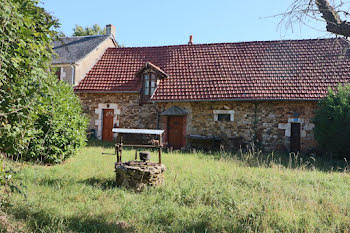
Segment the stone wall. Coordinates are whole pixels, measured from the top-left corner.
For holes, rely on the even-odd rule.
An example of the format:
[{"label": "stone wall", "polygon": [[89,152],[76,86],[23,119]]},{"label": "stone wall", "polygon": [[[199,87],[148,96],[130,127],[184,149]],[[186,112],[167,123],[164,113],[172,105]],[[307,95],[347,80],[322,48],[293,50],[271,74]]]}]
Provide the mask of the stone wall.
[{"label": "stone wall", "polygon": [[142,191],[148,186],[156,186],[164,184],[164,177],[163,173],[167,170],[164,164],[152,163],[148,162],[132,161],[122,163],[115,163],[116,183],[119,187],[120,186],[133,189],[136,191]]},{"label": "stone wall", "polygon": [[[194,135],[217,136],[224,138],[226,143],[226,147],[230,145],[245,144],[250,143],[254,134],[256,134],[262,145],[264,150],[269,151],[277,150],[288,151],[290,146],[290,128],[291,122],[296,122],[301,123],[301,150],[305,151],[312,148],[316,145],[312,132],[313,126],[311,122],[317,103],[309,101],[280,101],[258,102],[231,101],[225,102],[200,102],[184,103],[180,102],[174,103],[158,103],[159,111],[163,111],[172,106],[176,106],[184,108],[188,112],[187,119],[187,135]],[[234,114],[233,121],[219,121],[215,120],[214,110],[224,110],[229,111],[233,110]],[[253,124],[256,119],[256,125]]]},{"label": "stone wall", "polygon": [[117,116],[114,125],[120,128],[135,128],[156,129],[158,124],[158,113],[155,105],[151,104],[146,104],[140,105],[139,99],[139,95],[135,93],[76,93],[80,98],[83,108],[84,112],[89,116],[90,120],[89,129],[95,129],[97,133],[97,136],[100,140],[101,133],[102,128],[99,128],[98,122],[101,121],[102,111],[103,108],[113,108],[117,109],[114,111]]},{"label": "stone wall", "polygon": [[[184,102],[168,103],[146,104],[140,105],[139,96],[137,93],[113,93],[109,94],[85,93],[77,93],[83,105],[84,110],[90,117],[90,129],[95,129],[99,137],[98,121],[101,109],[98,105],[107,107],[106,103],[112,105],[117,108],[116,126],[123,128],[143,128],[152,129],[161,128],[167,131],[167,122],[166,117],[159,117],[159,113],[173,106],[177,106],[185,109],[188,113],[186,120],[186,135],[218,136],[224,139],[224,144],[227,149],[250,143],[255,133],[264,150],[269,151],[288,151],[290,147],[290,130],[292,122],[301,123],[301,151],[306,151],[315,147],[316,143],[314,139],[312,130],[314,126],[311,122],[315,110],[318,102],[312,101],[257,101],[253,102],[241,101],[213,102]],[[224,111],[233,112],[233,121],[218,121],[214,113]]]}]

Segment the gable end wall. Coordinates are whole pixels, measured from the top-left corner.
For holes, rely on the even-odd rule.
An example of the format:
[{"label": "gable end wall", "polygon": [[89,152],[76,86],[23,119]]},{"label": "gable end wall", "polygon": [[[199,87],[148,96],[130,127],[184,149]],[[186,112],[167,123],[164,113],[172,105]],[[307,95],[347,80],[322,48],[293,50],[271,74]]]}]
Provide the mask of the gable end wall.
[{"label": "gable end wall", "polygon": [[74,85],[77,85],[86,75],[90,70],[102,56],[108,48],[115,47],[115,45],[112,40],[112,39],[108,38],[110,39],[105,40],[100,44],[92,51],[88,54],[82,59],[77,62],[77,64],[75,74],[75,81]]}]

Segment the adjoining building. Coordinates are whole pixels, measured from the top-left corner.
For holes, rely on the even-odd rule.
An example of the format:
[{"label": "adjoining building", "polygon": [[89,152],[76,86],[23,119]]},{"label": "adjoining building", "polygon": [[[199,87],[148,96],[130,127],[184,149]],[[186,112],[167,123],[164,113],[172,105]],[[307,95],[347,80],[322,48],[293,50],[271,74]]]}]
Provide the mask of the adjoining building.
[{"label": "adjoining building", "polygon": [[118,47],[118,45],[115,39],[115,34],[116,28],[110,24],[106,26],[106,35],[85,36],[62,37],[57,40],[53,42],[53,49],[56,54],[53,57],[53,61],[52,63],[53,67],[58,67],[57,74],[58,78],[69,83],[69,84],[76,85],[83,79],[91,68],[92,68],[105,52],[107,48]]}]

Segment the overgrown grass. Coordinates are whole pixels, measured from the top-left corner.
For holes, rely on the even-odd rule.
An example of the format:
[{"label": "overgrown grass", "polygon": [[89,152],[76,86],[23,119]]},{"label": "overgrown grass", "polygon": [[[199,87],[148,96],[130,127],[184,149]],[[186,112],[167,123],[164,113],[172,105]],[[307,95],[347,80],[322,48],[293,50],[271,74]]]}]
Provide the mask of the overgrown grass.
[{"label": "overgrown grass", "polygon": [[[317,162],[305,162],[293,156],[288,163],[288,156],[271,159],[273,155],[266,155],[250,152],[231,156],[222,153],[209,156],[202,153],[184,153],[172,152],[164,153],[163,160],[168,169],[165,174],[166,184],[161,187],[147,189],[144,193],[137,193],[114,186],[114,164],[116,157],[109,155],[101,155],[102,152],[113,153],[113,148],[108,145],[100,145],[95,143],[86,148],[78,155],[68,160],[65,164],[53,166],[44,166],[25,164],[19,176],[26,188],[27,197],[14,193],[11,198],[11,205],[5,209],[7,214],[24,225],[24,231],[33,232],[206,232],[261,232],[265,231],[294,232],[347,232],[350,228],[350,176],[348,172],[318,171]],[[133,159],[135,151],[129,150],[123,154],[125,160]],[[153,158],[157,158],[156,153],[152,153]],[[281,161],[286,159],[287,163]]]}]

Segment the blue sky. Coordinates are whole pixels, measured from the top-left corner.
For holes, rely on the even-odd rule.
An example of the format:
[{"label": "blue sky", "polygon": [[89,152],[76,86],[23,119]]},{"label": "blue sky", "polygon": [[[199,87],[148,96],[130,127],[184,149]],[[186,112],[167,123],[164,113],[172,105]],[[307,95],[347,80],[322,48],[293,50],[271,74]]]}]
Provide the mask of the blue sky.
[{"label": "blue sky", "polygon": [[[329,36],[326,32],[314,30],[306,26],[295,25],[294,30],[287,30],[283,27],[278,27],[281,18],[268,17],[284,12],[293,0],[215,0],[172,0],[150,0],[146,1],[136,0],[42,0],[42,6],[60,20],[62,30],[66,35],[70,36],[75,25],[90,26],[97,24],[103,26],[110,23],[116,26],[117,33],[116,38],[119,43],[125,46],[150,46],[184,44],[188,43],[188,37],[192,34],[194,43],[210,43],[290,39],[300,39],[317,38]],[[310,22],[310,26],[320,29],[326,28],[322,23]]]}]

